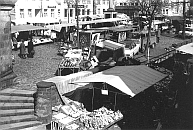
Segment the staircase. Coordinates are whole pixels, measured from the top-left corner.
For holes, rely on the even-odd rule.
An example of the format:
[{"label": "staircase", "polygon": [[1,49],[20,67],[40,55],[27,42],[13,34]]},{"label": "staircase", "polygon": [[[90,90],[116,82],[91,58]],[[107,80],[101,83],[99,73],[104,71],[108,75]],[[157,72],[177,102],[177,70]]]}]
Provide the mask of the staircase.
[{"label": "staircase", "polygon": [[[26,129],[26,128],[30,130],[35,127],[38,128],[33,130],[46,130],[46,128],[44,127],[42,127],[43,126],[41,122],[37,120],[37,118],[34,114],[34,99],[33,94],[34,96],[35,91],[24,90],[20,90],[8,88],[7,89],[1,90],[0,93],[0,129],[3,130],[17,130]],[[39,126],[41,126],[41,128],[42,129],[38,129]]]}]

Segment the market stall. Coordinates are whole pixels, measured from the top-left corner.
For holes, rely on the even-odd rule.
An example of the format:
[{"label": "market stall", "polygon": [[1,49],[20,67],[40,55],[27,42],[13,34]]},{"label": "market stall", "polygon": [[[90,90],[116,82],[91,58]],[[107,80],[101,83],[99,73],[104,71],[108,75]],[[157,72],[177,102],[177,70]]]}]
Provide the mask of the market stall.
[{"label": "market stall", "polygon": [[[75,130],[94,130],[92,129],[101,130],[105,130],[113,126],[114,125],[124,117],[120,111],[116,111],[108,110],[107,108],[103,107],[100,108],[91,112],[87,111],[85,107],[84,109],[84,105],[76,101],[71,100],[67,98],[65,100],[65,105],[63,105],[57,106],[53,108],[53,114],[51,124],[51,130]],[[116,127],[118,127],[117,124]]]},{"label": "market stall", "polygon": [[[74,84],[85,83],[105,83],[111,85],[109,86],[110,88],[112,87],[116,88],[118,93],[122,92],[123,93],[132,97],[133,97],[151,86],[156,83],[168,76],[167,75],[159,72],[146,66],[147,65],[139,65],[137,66],[116,66],[107,70],[100,72],[97,73],[81,79],[73,82]],[[108,95],[108,86],[104,89],[103,85],[101,84],[102,87]]]},{"label": "market stall", "polygon": [[[31,34],[30,35],[30,31],[41,30],[48,30],[48,29],[41,26],[25,25],[17,25],[15,26],[11,26],[11,33],[13,34],[17,34],[17,38],[16,36],[17,42],[17,48],[19,48],[20,47],[21,41],[19,40],[23,39],[24,41],[25,46],[28,46],[28,42],[29,42],[28,38],[29,38]],[[49,38],[37,37],[36,39],[34,36],[33,41],[33,45],[43,44],[44,43],[49,43],[53,41]],[[14,48],[13,46],[12,44],[12,48]]]},{"label": "market stall", "polygon": [[60,76],[62,75],[62,71],[65,69],[69,69],[73,72],[72,73],[79,71],[79,65],[82,59],[82,50],[80,49],[71,49],[70,51],[69,49],[66,55],[64,55],[64,57],[59,64],[58,69],[58,75]]},{"label": "market stall", "polygon": [[189,43],[189,44],[181,46],[182,47],[177,48],[177,51],[184,53],[193,55],[193,43]]}]

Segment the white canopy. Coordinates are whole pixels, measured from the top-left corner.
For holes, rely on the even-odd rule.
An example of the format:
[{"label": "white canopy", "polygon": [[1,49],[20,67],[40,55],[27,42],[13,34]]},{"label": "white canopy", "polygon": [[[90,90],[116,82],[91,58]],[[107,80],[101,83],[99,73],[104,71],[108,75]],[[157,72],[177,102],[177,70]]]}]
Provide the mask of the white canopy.
[{"label": "white canopy", "polygon": [[189,43],[189,44],[184,45],[176,49],[179,51],[182,52],[189,54],[192,54],[193,56],[193,43]]},{"label": "white canopy", "polygon": [[48,23],[59,23],[59,20],[54,18],[47,18],[41,17],[39,18],[30,18],[26,20],[28,23],[43,23],[47,24]]},{"label": "white canopy", "polygon": [[81,79],[73,82],[75,84],[83,83],[96,82],[103,82],[108,84],[112,86],[126,94],[132,96],[132,97],[151,86],[157,82],[161,80],[167,76],[168,75],[163,74],[144,65],[140,65],[138,66],[116,66],[110,69],[100,72],[97,73]]}]

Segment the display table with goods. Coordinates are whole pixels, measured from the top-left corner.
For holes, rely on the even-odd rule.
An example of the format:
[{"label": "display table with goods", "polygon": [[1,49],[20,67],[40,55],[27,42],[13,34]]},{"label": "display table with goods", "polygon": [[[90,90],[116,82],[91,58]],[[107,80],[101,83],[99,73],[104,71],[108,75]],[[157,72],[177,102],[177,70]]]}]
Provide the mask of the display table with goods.
[{"label": "display table with goods", "polygon": [[114,126],[118,128],[119,127],[115,124],[123,118],[123,116],[121,112],[119,110],[115,112],[115,111],[110,110],[106,109],[108,108],[102,107],[92,112],[88,112],[84,107],[83,104],[79,103],[80,102],[73,101],[69,99],[63,106],[61,105],[57,107],[54,108],[51,124],[51,130],[104,130],[108,129],[113,126]]},{"label": "display table with goods", "polygon": [[59,74],[57,75],[61,76],[62,75],[61,73],[63,69],[68,68],[72,70],[72,73],[76,72],[75,71],[75,69],[79,69],[79,65],[81,61],[82,57],[82,50],[80,49],[75,49],[71,50],[68,50],[67,55],[66,53],[64,57],[59,64],[58,69],[59,70]]}]

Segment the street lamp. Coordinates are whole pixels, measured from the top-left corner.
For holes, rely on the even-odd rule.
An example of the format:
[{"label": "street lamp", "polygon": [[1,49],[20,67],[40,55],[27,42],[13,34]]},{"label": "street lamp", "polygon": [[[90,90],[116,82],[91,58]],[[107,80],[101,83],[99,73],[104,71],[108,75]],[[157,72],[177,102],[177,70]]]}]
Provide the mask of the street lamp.
[{"label": "street lamp", "polygon": [[42,6],[42,0],[40,0],[41,2],[41,10],[40,17],[43,17],[43,13]]},{"label": "street lamp", "polygon": [[79,49],[81,47],[79,43],[79,18],[78,5],[78,0],[76,0],[75,7],[76,14],[77,20],[77,43]]}]

